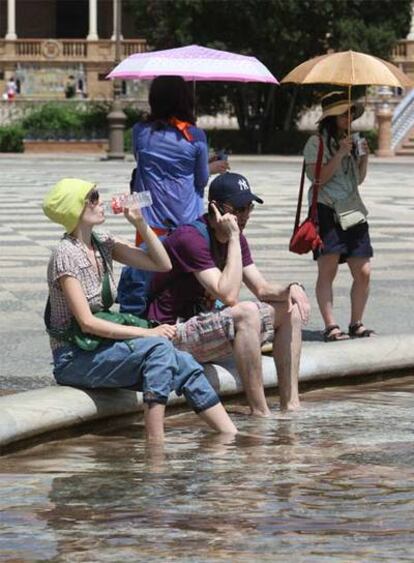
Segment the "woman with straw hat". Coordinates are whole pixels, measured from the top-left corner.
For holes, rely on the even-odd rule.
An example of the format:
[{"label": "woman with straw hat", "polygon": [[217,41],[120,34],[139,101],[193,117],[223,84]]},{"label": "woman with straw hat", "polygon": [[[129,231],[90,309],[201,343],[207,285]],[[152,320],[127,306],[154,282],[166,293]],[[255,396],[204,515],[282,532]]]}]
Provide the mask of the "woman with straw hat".
[{"label": "woman with straw hat", "polygon": [[[323,144],[323,153],[318,194],[318,210],[319,230],[323,246],[313,254],[318,266],[318,277],[316,285],[316,295],[320,311],[325,324],[324,337],[327,342],[371,336],[373,332],[364,326],[362,319],[368,297],[370,277],[370,259],[373,255],[368,226],[366,219],[367,211],[360,198],[358,187],[366,178],[368,159],[368,147],[366,141],[360,139],[359,146],[349,133],[350,119],[355,120],[362,115],[364,108],[361,104],[352,101],[350,106],[347,93],[343,92],[333,92],[322,98],[322,115],[318,123],[318,135],[311,136],[304,149],[307,176],[312,180],[314,176],[320,139]],[[353,280],[351,291],[351,312],[348,333],[342,331],[336,322],[333,310],[333,285],[339,264],[344,262],[348,264]],[[312,187],[309,196],[311,201]]]},{"label": "woman with straw hat", "polygon": [[205,375],[202,368],[190,355],[174,349],[171,340],[175,334],[175,326],[167,325],[152,326],[147,322],[128,316],[129,325],[118,323],[127,319],[108,310],[115,298],[115,283],[112,268],[113,260],[138,268],[156,271],[169,271],[171,264],[162,244],[145,222],[138,207],[124,209],[124,216],[138,231],[147,245],[146,251],[117,239],[106,233],[94,234],[93,229],[104,222],[105,216],[99,193],[94,183],[73,178],[65,178],[58,182],[46,196],[43,205],[44,212],[53,221],[63,225],[66,232],[51,256],[48,268],[49,299],[45,314],[54,361],[54,375],[58,384],[92,388],[128,388],[143,391],[144,411],[147,437],[149,441],[162,442],[164,433],[163,424],[165,407],[170,391],[184,395],[191,406],[205,422],[218,432],[234,434],[236,430]]}]

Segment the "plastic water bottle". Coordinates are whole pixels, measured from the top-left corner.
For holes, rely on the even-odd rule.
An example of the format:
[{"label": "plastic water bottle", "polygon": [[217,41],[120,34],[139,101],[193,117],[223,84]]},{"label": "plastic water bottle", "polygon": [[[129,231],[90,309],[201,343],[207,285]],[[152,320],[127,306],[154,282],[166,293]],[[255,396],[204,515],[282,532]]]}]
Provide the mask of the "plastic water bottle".
[{"label": "plastic water bottle", "polygon": [[103,204],[104,210],[110,213],[117,214],[123,213],[125,207],[133,208],[134,207],[143,208],[152,205],[152,197],[150,191],[145,191],[141,192],[134,192],[131,194],[124,193],[122,194],[116,194],[111,197],[111,201]]}]

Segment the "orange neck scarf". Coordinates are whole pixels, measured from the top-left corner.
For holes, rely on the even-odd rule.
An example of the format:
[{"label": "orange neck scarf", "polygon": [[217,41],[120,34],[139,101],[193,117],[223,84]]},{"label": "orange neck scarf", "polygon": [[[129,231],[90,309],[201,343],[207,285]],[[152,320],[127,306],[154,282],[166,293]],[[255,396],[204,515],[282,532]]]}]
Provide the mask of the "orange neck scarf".
[{"label": "orange neck scarf", "polygon": [[168,121],[169,124],[174,127],[180,131],[187,141],[191,142],[193,139],[193,137],[189,130],[189,128],[192,124],[189,122],[180,120],[175,117],[171,117]]}]

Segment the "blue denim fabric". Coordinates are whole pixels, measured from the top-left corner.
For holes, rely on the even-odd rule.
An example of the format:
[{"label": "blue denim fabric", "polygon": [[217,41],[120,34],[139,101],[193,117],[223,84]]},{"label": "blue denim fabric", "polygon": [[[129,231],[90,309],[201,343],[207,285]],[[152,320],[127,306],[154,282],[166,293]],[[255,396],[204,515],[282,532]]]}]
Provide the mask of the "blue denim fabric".
[{"label": "blue denim fabric", "polygon": [[166,404],[171,390],[180,395],[184,394],[189,405],[198,413],[219,403],[218,396],[207,379],[202,368],[189,353],[178,351],[167,339],[160,337],[134,339],[127,342],[119,341],[99,347],[96,351],[90,352],[83,351],[74,346],[66,346],[54,351],[54,376],[58,384],[87,388],[127,388],[142,391],[144,402]]}]

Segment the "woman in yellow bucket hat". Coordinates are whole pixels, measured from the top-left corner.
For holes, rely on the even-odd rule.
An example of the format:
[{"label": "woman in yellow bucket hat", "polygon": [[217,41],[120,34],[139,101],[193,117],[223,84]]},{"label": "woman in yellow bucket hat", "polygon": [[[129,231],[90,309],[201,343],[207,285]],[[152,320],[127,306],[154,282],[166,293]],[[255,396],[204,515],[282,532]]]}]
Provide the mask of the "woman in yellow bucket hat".
[{"label": "woman in yellow bucket hat", "polygon": [[171,390],[184,395],[190,405],[206,423],[218,432],[234,434],[236,429],[204,373],[203,369],[189,354],[176,350],[171,342],[176,330],[172,325],[153,325],[130,315],[112,313],[109,309],[116,296],[116,287],[112,267],[112,260],[140,269],[155,271],[169,271],[171,262],[162,244],[146,223],[138,207],[123,208],[125,217],[140,234],[146,244],[147,251],[102,232],[95,235],[93,228],[104,223],[105,217],[99,193],[94,183],[74,178],[66,178],[59,181],[46,196],[43,203],[44,213],[53,221],[62,225],[66,232],[53,252],[48,267],[49,297],[45,315],[54,362],[54,375],[58,384],[88,388],[128,388],[142,391],[147,438],[151,442],[162,442],[164,434],[163,424],[165,407]]}]

